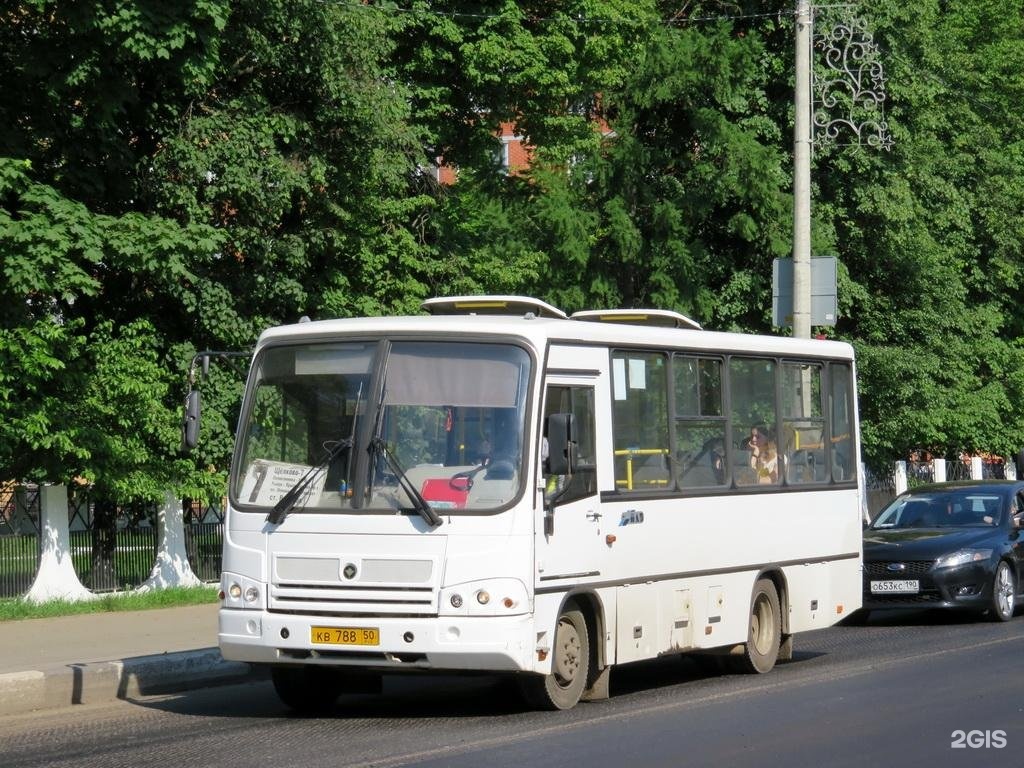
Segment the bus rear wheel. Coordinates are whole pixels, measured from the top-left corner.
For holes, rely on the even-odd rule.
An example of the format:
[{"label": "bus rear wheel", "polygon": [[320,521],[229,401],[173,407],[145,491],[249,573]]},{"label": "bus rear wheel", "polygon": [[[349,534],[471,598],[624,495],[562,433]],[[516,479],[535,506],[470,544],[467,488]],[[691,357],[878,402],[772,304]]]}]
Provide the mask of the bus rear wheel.
[{"label": "bus rear wheel", "polygon": [[748,637],[739,656],[729,657],[732,665],[736,671],[749,674],[761,674],[769,672],[777,662],[781,640],[781,616],[780,603],[776,587],[770,578],[761,578],[756,582],[752,597]]},{"label": "bus rear wheel", "polygon": [[519,678],[520,688],[527,703],[536,709],[549,710],[559,710],[570,709],[579,701],[587,683],[590,667],[590,657],[589,638],[585,618],[582,612],[575,608],[566,608],[559,617],[554,638],[551,675],[526,675]]}]

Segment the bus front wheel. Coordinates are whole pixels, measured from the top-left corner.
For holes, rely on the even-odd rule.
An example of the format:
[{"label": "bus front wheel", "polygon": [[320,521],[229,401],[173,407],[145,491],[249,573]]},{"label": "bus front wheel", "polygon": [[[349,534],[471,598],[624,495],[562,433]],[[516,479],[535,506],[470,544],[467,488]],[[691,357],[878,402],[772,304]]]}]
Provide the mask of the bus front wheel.
[{"label": "bus front wheel", "polygon": [[283,703],[291,709],[303,714],[320,713],[330,710],[341,693],[341,685],[337,674],[329,668],[317,666],[309,666],[295,667],[279,666],[272,669],[272,680],[275,691]]},{"label": "bus front wheel", "polygon": [[557,624],[552,652],[552,673],[547,675],[526,675],[519,678],[520,688],[528,704],[534,708],[546,710],[559,710],[570,709],[579,701],[587,682],[590,665],[589,638],[585,618],[582,612],[574,607],[562,611]]},{"label": "bus front wheel", "polygon": [[751,674],[762,674],[771,670],[777,661],[781,642],[781,616],[780,603],[776,587],[771,579],[761,578],[757,582],[753,591],[747,641],[742,648],[742,653],[738,656],[730,657],[736,671]]}]

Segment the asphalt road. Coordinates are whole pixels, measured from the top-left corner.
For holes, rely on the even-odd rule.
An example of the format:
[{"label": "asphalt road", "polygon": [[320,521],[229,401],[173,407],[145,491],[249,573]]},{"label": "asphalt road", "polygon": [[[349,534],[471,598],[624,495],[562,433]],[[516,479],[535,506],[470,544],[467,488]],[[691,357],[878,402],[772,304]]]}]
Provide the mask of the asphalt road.
[{"label": "asphalt road", "polygon": [[302,766],[306,768],[361,766],[534,767],[652,768],[688,766],[928,766],[1024,766],[1024,616],[1005,624],[919,614],[898,614],[858,627],[840,627],[797,636],[795,659],[764,676],[716,676],[691,661],[673,657],[614,670],[611,700],[581,704],[569,712],[541,713],[525,710],[506,684],[490,678],[423,678],[387,680],[383,696],[343,696],[329,718],[295,718],[278,702],[269,683],[255,683],[0,719],[0,765],[5,768],[83,766],[90,768]]}]

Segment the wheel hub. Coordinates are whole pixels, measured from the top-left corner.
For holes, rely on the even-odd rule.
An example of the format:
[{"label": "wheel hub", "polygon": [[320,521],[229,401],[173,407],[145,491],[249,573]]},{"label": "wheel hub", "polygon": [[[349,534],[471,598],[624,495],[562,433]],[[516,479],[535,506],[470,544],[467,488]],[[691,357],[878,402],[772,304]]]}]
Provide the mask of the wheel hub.
[{"label": "wheel hub", "polygon": [[575,679],[580,667],[580,657],[581,645],[579,636],[572,624],[566,622],[559,625],[556,652],[554,662],[554,671],[559,680],[565,683],[569,683]]}]

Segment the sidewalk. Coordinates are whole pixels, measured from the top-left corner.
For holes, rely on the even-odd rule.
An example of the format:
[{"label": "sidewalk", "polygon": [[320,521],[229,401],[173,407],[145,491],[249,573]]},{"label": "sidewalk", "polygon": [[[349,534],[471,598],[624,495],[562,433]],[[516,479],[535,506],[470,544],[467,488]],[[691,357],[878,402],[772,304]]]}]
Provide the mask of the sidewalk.
[{"label": "sidewalk", "polygon": [[97,613],[63,617],[0,622],[0,716],[30,711],[198,688],[256,677],[248,663],[223,661],[217,648],[217,603],[213,604],[132,612]]}]

